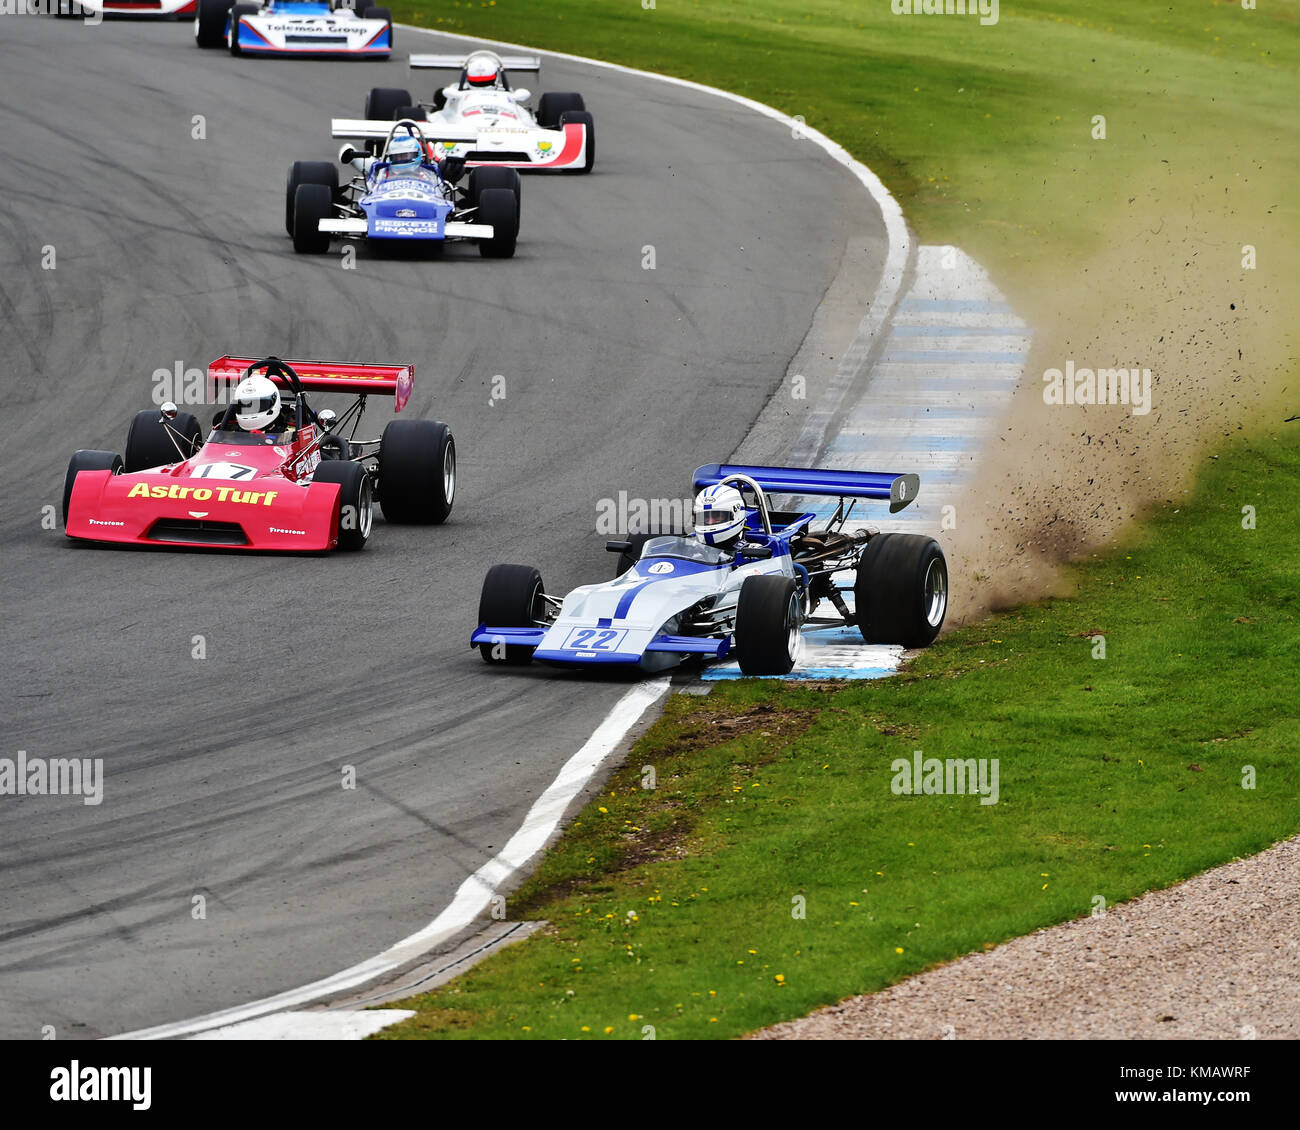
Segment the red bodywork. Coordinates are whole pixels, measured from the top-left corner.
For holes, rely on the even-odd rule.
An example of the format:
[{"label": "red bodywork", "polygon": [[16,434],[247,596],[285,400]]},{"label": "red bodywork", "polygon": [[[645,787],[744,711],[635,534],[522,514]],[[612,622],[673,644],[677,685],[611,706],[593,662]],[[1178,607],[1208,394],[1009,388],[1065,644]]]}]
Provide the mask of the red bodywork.
[{"label": "red bodywork", "polygon": [[[81,471],[76,478],[69,501],[65,533],[68,537],[134,545],[215,547],[264,551],[324,551],[337,547],[339,528],[339,485],[309,481],[320,459],[318,428],[309,424],[284,444],[267,443],[261,433],[247,433],[252,443],[218,441],[215,429],[197,453],[189,459],[145,471],[115,475],[108,471]],[[288,360],[306,390],[395,396],[395,412],[405,406],[414,380],[411,366],[358,365]],[[211,385],[236,384],[255,360],[225,357],[208,366]],[[283,388],[288,382],[272,377]]]}]

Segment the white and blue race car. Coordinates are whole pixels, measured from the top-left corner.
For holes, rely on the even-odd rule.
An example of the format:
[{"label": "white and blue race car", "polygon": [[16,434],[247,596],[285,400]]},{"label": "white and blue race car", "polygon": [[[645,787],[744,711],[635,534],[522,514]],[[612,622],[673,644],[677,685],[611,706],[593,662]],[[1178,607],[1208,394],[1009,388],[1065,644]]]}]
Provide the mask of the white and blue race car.
[{"label": "white and blue race car", "polygon": [[466,177],[463,163],[432,159],[433,141],[444,135],[425,136],[417,122],[393,122],[378,157],[345,145],[339,153],[339,161],[359,174],[341,185],[337,167],[328,162],[298,161],[291,166],[286,187],[286,226],[296,252],[314,254],[327,253],[333,238],[382,241],[388,244],[420,245],[434,251],[453,241],[475,241],[483,257],[508,258],[515,254],[520,216],[519,176],[513,169],[472,169]]},{"label": "white and blue race car", "polygon": [[[655,673],[690,659],[720,660],[732,655],[745,675],[789,674],[799,655],[802,628],[857,626],[865,643],[925,647],[937,636],[947,611],[948,577],[944,553],[935,540],[922,535],[843,529],[856,499],[888,500],[895,513],[914,499],[919,483],[917,475],[713,464],[695,471],[695,490],[719,484],[735,486],[752,500],[742,537],[728,550],[685,536],[647,536],[607,543],[607,549],[620,554],[618,575],[612,580],[576,588],[561,600],[547,594],[537,568],[512,564],[493,565],[485,578],[472,643],[489,663],[521,664],[535,660],[566,667],[619,665]],[[813,530],[814,512],[772,510],[766,495],[839,496],[839,503],[824,529]],[[823,602],[832,606],[835,616],[812,615]],[[852,592],[854,608],[844,599]]]},{"label": "white and blue race car", "polygon": [[374,6],[373,0],[265,0],[261,3],[232,3],[228,0],[198,0],[195,18],[195,38],[199,48],[227,47],[232,55],[266,55],[326,57],[389,58],[393,44],[392,18],[388,9]]}]

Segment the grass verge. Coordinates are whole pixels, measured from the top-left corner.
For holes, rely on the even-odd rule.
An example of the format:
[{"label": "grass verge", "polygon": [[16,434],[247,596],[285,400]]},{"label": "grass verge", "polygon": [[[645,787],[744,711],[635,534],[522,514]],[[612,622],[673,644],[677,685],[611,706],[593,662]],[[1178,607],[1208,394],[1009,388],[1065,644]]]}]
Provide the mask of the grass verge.
[{"label": "grass verge", "polygon": [[[996,25],[980,26],[977,16],[895,16],[887,0],[659,0],[652,9],[623,0],[392,0],[395,18],[437,30],[497,38],[616,62],[730,89],[804,119],[839,142],[883,178],[923,241],[957,243],[991,269],[997,283],[1038,326],[1060,317],[1053,301],[1062,279],[1114,241],[1135,200],[1154,198],[1162,215],[1225,213],[1237,221],[1236,243],[1278,248],[1294,245],[1300,232],[1300,202],[1289,185],[1300,142],[1300,117],[1293,112],[1300,92],[1300,4],[1268,3],[1246,11],[1237,0],[1171,4],[1163,0],[1003,0]],[[1261,257],[1258,280],[1286,271],[1281,255]],[[1098,115],[1106,118],[1105,140],[1094,137]],[[1295,304],[1278,304],[1277,318],[1287,320]]]},{"label": "grass verge", "polygon": [[[1300,457],[1294,436],[1286,432],[1240,441],[1209,462],[1190,501],[1160,511],[1129,546],[1069,567],[1076,595],[1014,610],[946,637],[895,679],[834,687],[724,682],[705,699],[679,695],[510,902],[510,916],[549,920],[551,927],[432,993],[403,1003],[419,1013],[380,1038],[646,1038],[730,1037],[887,984],[964,953],[1090,912],[1098,895],[1111,905],[1275,842],[1300,827],[1300,712],[1295,705],[1300,577]],[[982,806],[975,796],[906,796],[892,791],[893,762],[920,749],[926,757],[998,759],[999,803]]]}]

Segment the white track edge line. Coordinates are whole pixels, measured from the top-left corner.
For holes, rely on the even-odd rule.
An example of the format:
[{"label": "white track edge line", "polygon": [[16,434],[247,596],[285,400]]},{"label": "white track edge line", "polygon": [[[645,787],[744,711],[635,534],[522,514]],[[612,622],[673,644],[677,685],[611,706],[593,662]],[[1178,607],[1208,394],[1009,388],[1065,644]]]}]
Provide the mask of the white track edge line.
[{"label": "white track edge line", "polygon": [[[332,976],[277,995],[189,1020],[137,1030],[108,1039],[162,1039],[179,1037],[251,1019],[360,986],[411,961],[460,933],[485,909],[497,885],[527,863],[553,833],[568,806],[644,713],[668,691],[668,678],[635,687],[618,702],[582,748],[566,763],[553,783],[534,804],[520,829],[499,854],[463,882],[450,904],[427,926],[376,956]],[[888,238],[887,260],[869,311],[891,310],[901,285],[909,251],[909,236],[900,205],[876,175],[829,137],[766,104],[711,86],[609,62],[507,42],[399,24],[402,30],[518,49],[658,81],[723,98],[779,122],[821,147],[831,158],[857,176],[880,210]],[[511,863],[518,851],[531,844],[526,855]]]},{"label": "white track edge line", "polygon": [[669,689],[670,680],[666,677],[639,684],[622,696],[582,748],[570,758],[549,787],[536,800],[518,830],[500,852],[463,881],[450,904],[430,923],[375,957],[326,978],[280,994],[185,1021],[164,1024],[108,1038],[112,1039],[170,1039],[246,1021],[357,987],[377,977],[396,970],[456,936],[482,914],[498,886],[530,861],[556,830],[567,809],[603,763],[620,745],[628,732]]}]

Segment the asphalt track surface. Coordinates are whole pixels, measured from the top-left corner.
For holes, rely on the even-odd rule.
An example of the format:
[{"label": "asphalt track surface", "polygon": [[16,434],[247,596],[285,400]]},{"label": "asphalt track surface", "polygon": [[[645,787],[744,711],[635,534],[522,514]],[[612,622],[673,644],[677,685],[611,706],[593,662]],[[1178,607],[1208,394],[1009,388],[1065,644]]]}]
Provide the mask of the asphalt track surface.
[{"label": "asphalt track surface", "polygon": [[[242,59],[194,48],[189,23],[82,22],[10,15],[0,28],[0,300],[4,451],[0,519],[4,582],[0,636],[2,757],[95,757],[105,761],[104,799],[0,796],[0,1037],[99,1036],[186,1018],[298,986],[364,959],[422,927],[517,828],[530,805],[628,687],[626,679],[489,670],[467,645],[484,570],[498,560],[538,564],[552,592],[607,575],[612,564],[594,527],[600,498],[681,498],[694,466],[729,456],[780,382],[854,231],[879,230],[879,213],[850,173],[776,123],[704,94],[574,63],[547,63],[539,89],[583,91],[598,123],[598,161],[593,176],[525,179],[520,250],[513,261],[483,261],[471,247],[424,261],[296,257],[282,228],[283,178],[292,158],[332,159],[329,116],[358,116],[370,85],[431,86],[406,68],[405,53],[439,41],[398,31],[399,55],[384,64]],[[304,558],[104,549],[76,544],[42,525],[42,506],[58,506],[68,456],[79,447],[121,450],[132,413],[150,404],[155,369],[198,366],[227,351],[416,364],[416,389],[406,413],[449,421],[458,441],[460,479],[453,518],[441,528],[376,527],[365,553]],[[376,435],[392,408],[375,398],[362,432]],[[342,766],[356,766],[357,788],[341,788]],[[642,269],[644,246],[654,245],[656,270]],[[193,116],[202,114],[207,138],[193,140]],[[507,395],[490,403],[498,373]]]}]

